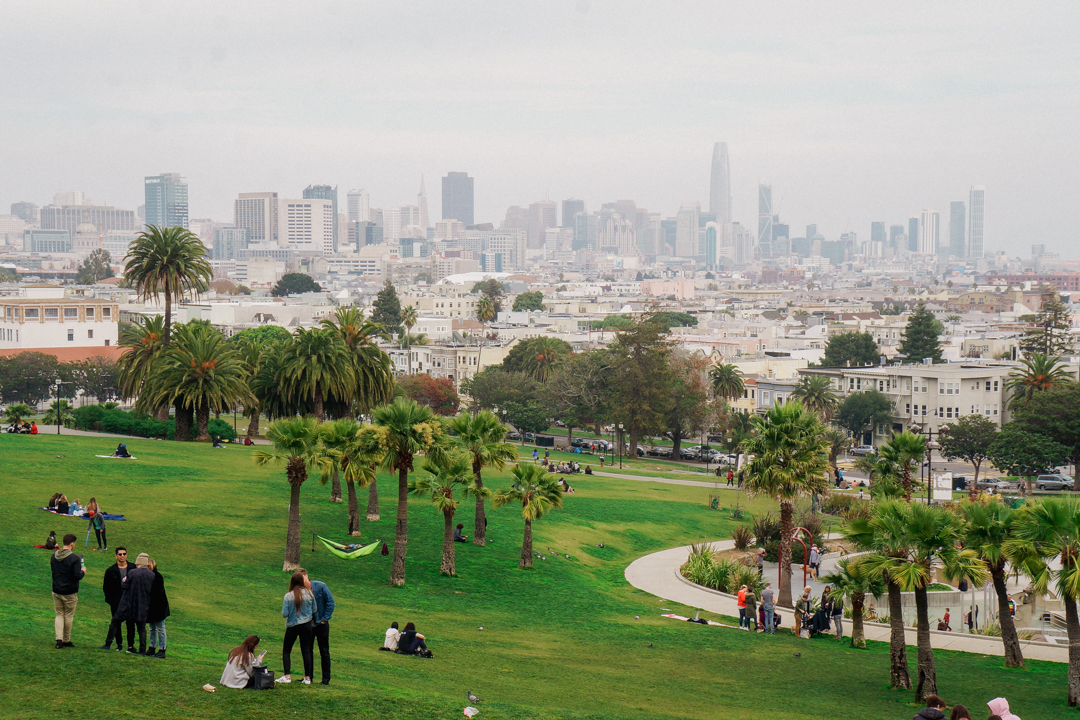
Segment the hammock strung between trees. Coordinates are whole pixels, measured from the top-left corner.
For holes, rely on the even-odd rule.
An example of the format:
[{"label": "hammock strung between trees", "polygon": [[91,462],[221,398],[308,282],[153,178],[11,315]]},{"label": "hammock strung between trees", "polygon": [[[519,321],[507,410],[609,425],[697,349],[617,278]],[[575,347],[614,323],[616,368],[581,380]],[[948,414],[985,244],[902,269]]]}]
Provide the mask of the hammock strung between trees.
[{"label": "hammock strung between trees", "polygon": [[353,559],[371,554],[375,549],[381,543],[381,539],[370,544],[351,551],[346,550],[347,546],[326,539],[318,535],[318,538],[331,553],[336,556],[345,559]]}]

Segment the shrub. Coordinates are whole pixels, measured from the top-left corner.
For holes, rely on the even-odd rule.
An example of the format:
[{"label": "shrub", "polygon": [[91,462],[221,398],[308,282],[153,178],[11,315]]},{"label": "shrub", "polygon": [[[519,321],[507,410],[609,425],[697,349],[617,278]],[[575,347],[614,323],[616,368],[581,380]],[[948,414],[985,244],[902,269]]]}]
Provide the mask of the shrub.
[{"label": "shrub", "polygon": [[779,542],[781,528],[779,518],[768,512],[755,518],[752,524],[753,533],[755,538],[755,543],[759,546],[766,546],[771,542]]},{"label": "shrub", "polygon": [[172,419],[162,422],[150,416],[139,413],[130,413],[108,405],[90,405],[75,409],[75,427],[81,430],[94,431],[151,438],[167,437],[171,440],[174,436],[174,423]]},{"label": "shrub", "polygon": [[211,437],[217,436],[223,439],[232,442],[237,438],[236,430],[232,424],[218,418],[211,418],[208,425],[208,430]]},{"label": "shrub", "polygon": [[733,592],[738,590],[740,586],[745,585],[755,593],[760,600],[761,592],[764,586],[764,581],[755,568],[746,565],[736,564],[734,569],[730,576],[730,582],[729,586]]},{"label": "shrub", "polygon": [[754,536],[749,527],[745,525],[739,525],[731,531],[731,536],[734,540],[735,548],[740,551],[745,551],[752,543]]}]

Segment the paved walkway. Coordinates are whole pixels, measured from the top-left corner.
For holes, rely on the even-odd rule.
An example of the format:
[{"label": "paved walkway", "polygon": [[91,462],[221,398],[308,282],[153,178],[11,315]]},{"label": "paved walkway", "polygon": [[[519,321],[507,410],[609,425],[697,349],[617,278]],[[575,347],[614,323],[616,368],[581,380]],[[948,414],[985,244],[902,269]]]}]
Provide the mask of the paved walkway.
[{"label": "paved walkway", "polygon": [[[137,436],[91,431],[84,431],[65,427],[61,429],[60,434],[74,436],[100,437],[117,438],[126,439],[130,442],[153,442],[156,438],[146,438]],[[44,435],[57,435],[57,427],[54,425],[42,425],[38,424],[39,434]],[[269,444],[267,440],[260,438],[254,438],[253,442],[260,445]],[[242,434],[238,436],[242,443]]]},{"label": "paved walkway", "polygon": [[[627,567],[624,574],[627,581],[635,587],[665,600],[670,600],[691,607],[731,617],[738,617],[737,599],[732,595],[694,585],[681,576],[678,569],[687,559],[691,547],[685,546],[650,554],[636,560]],[[934,648],[1001,656],[1005,654],[1000,638],[951,632],[930,631]],[[1068,646],[1020,640],[1024,658],[1068,663]],[[864,634],[867,639],[889,643],[890,633],[889,624],[864,623]],[[908,646],[916,646],[916,632],[914,628],[906,628],[905,633]],[[729,540],[712,543],[717,550],[728,550],[734,548],[734,542]],[[792,611],[781,609],[785,628],[792,626]],[[793,566],[793,579],[798,582],[801,567]],[[844,619],[845,635],[850,636],[851,621]]]}]

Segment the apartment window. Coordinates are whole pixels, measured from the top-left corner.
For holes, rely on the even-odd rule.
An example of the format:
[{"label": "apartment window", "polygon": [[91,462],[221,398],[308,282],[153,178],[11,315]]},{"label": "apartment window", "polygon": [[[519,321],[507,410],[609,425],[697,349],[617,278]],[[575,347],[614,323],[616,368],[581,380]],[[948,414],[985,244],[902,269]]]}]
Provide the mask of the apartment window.
[{"label": "apartment window", "polygon": [[855,378],[849,378],[848,388],[850,392],[851,391],[855,389]]},{"label": "apartment window", "polygon": [[65,320],[77,320],[78,316],[78,309],[74,307],[64,307],[64,316]]},{"label": "apartment window", "polygon": [[88,335],[88,339],[93,339],[93,335],[94,331],[91,329],[90,329],[87,331]]},{"label": "apartment window", "polygon": [[94,320],[96,312],[94,307],[87,307],[85,310],[86,320]]},{"label": "apartment window", "polygon": [[44,308],[44,316],[46,320],[59,320],[59,308],[52,307],[54,308]]},{"label": "apartment window", "polygon": [[910,415],[911,413],[911,405],[912,404],[908,403],[906,405],[905,414]]},{"label": "apartment window", "polygon": [[6,313],[5,313],[7,318],[10,319],[12,318],[12,307],[8,306],[10,307],[6,307]]},{"label": "apartment window", "polygon": [[878,382],[878,391],[882,393],[885,389],[885,381],[879,379]]},{"label": "apartment window", "polygon": [[[38,308],[26,308],[25,311],[25,320],[35,320],[39,319],[39,315],[40,311]],[[18,319],[18,309],[16,309],[16,319]]]},{"label": "apartment window", "polygon": [[74,330],[72,329],[68,329],[67,332],[67,339],[70,343],[74,341]]},{"label": "apartment window", "polygon": [[979,414],[980,412],[979,405],[972,405],[971,408],[971,414]]},{"label": "apartment window", "polygon": [[993,392],[998,392],[999,390],[999,380],[994,380],[993,383]]},{"label": "apartment window", "polygon": [[989,380],[985,381],[985,391],[988,392],[991,390],[991,382],[992,381]]},{"label": "apartment window", "polygon": [[951,407],[947,407],[946,410],[946,417],[950,419],[953,417],[953,408]]},{"label": "apartment window", "polygon": [[762,404],[767,406],[770,400],[770,395],[771,395],[770,391],[763,391],[761,396]]},{"label": "apartment window", "polygon": [[998,404],[994,404],[992,410],[992,414],[995,416],[999,415],[998,414],[998,408],[999,408]]},{"label": "apartment window", "polygon": [[102,319],[107,319],[111,318],[111,308],[107,307],[102,307]]}]

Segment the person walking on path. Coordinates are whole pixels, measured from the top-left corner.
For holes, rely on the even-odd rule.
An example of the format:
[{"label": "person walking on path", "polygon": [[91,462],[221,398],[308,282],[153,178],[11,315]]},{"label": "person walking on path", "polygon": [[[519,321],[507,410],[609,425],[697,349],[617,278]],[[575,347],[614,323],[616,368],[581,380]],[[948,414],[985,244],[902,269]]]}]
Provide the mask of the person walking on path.
[{"label": "person walking on path", "polygon": [[165,619],[171,614],[170,610],[163,577],[157,568],[157,564],[154,559],[150,559],[149,569],[153,572],[154,577],[151,589],[147,619],[149,627],[149,637],[147,655],[161,659],[166,657],[165,653],[167,640],[165,628]]},{"label": "person walking on path", "polygon": [[747,624],[746,629],[756,633],[758,630],[757,598],[753,588],[748,588],[744,597],[745,607],[745,612],[747,619]]},{"label": "person walking on path", "polygon": [[314,626],[313,633],[319,647],[322,677],[321,684],[328,685],[331,677],[331,659],[329,645],[329,623],[332,617],[335,606],[335,601],[327,585],[320,581],[310,581],[311,590],[316,602],[316,611],[313,618]]},{"label": "person walking on path", "polygon": [[134,623],[138,633],[139,641],[139,648],[137,652],[129,645],[127,653],[145,655],[147,650],[146,639],[146,623],[149,610],[151,594],[154,581],[154,574],[149,568],[149,556],[145,553],[141,553],[137,556],[135,569],[129,570],[127,577],[126,588],[117,611],[116,619]]},{"label": "person walking on path", "polygon": [[771,583],[766,582],[761,599],[765,617],[765,626],[764,631],[769,634],[774,634],[775,626],[774,618],[775,608],[775,593],[771,587]]},{"label": "person walking on path", "polygon": [[291,650],[299,638],[304,670],[303,684],[310,685],[313,672],[313,620],[317,608],[315,599],[311,589],[311,582],[303,571],[298,570],[291,576],[289,590],[284,596],[281,614],[286,620],[286,630],[283,643],[283,675],[274,681],[285,684],[291,683]]},{"label": "person walking on path", "polygon": [[727,473],[727,486],[730,487],[734,486],[734,473],[730,468]]},{"label": "person walking on path", "polygon": [[536,464],[538,460],[538,450],[534,448],[533,452],[532,453],[532,457],[534,464]]},{"label": "person walking on path", "polygon": [[52,582],[52,594],[54,602],[55,620],[55,648],[75,647],[71,640],[71,634],[74,616],[78,600],[79,583],[85,574],[85,566],[81,557],[74,554],[73,549],[78,538],[73,534],[69,533],[63,537],[63,546],[57,549],[50,559]]},{"label": "person walking on path", "polygon": [[739,625],[740,629],[748,628],[746,599],[747,589],[747,585],[742,585],[737,594],[737,606],[739,610]]},{"label": "person walking on path", "polygon": [[809,564],[811,573],[815,580],[818,579],[821,554],[817,545],[816,544],[811,547],[809,558]]},{"label": "person walking on path", "polygon": [[[118,546],[115,552],[116,562],[105,571],[103,583],[103,591],[106,603],[110,606],[110,623],[105,643],[100,649],[109,650],[114,637],[116,641],[116,651],[123,651],[123,634],[120,621],[116,619],[120,603],[127,586],[127,580],[128,574],[133,568],[127,560],[127,551],[125,547]],[[135,630],[134,622],[128,620],[126,624],[127,640],[127,648],[133,649]]]}]

